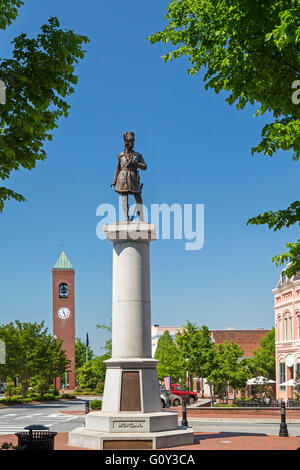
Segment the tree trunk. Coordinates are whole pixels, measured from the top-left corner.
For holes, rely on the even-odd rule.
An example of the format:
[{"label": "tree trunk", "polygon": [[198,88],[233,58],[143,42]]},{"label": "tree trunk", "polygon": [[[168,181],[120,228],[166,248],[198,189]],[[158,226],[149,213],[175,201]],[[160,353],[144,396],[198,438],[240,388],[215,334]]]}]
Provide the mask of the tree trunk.
[{"label": "tree trunk", "polygon": [[209,384],[210,390],[211,406],[212,407],[213,407],[214,401],[214,397],[213,388],[212,384]]},{"label": "tree trunk", "polygon": [[29,380],[25,379],[26,380],[20,380],[22,389],[22,397],[25,398],[26,398],[27,392],[28,394],[29,384]]}]

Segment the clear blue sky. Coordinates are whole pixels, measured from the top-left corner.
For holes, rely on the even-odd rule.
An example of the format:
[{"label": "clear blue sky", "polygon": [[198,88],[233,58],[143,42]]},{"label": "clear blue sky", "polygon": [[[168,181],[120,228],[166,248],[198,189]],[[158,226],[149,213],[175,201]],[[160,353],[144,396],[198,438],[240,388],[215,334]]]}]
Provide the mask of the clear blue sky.
[{"label": "clear blue sky", "polygon": [[148,171],[143,174],[145,204],[158,203],[205,203],[205,245],[201,251],[185,251],[182,240],[161,240],[152,244],[151,261],[152,323],[163,325],[181,325],[187,318],[212,329],[232,327],[239,329],[271,328],[274,322],[272,289],[276,285],[280,272],[271,261],[272,256],[284,250],[286,241],[294,241],[298,236],[294,228],[273,234],[265,227],[246,227],[247,219],[263,211],[287,207],[289,203],[299,198],[299,164],[292,162],[289,152],[272,157],[251,156],[250,148],[258,142],[261,130],[268,118],[253,118],[255,108],[238,111],[224,103],[225,95],[205,90],[200,75],[192,77],[187,74],[188,62],[183,58],[167,65],[159,58],[168,49],[162,45],[151,45],[145,38],[163,27],[167,0],[101,2],[93,0],[26,0],[18,18],[6,32],[1,32],[0,57],[9,57],[12,38],[23,32],[33,37],[50,16],[57,16],[63,28],[70,28],[91,38],[86,55],[77,68],[79,83],[71,100],[71,113],[68,119],[62,119],[51,143],[46,144],[48,159],[30,172],[23,170],[13,175],[6,185],[27,197],[27,203],[9,202],[0,218],[1,263],[0,276],[0,321],[45,321],[52,332],[51,270],[61,251],[61,244],[76,270],[76,335],[83,339],[88,326],[91,345],[97,355],[108,334],[95,329],[97,323],[109,324],[111,309],[112,245],[107,241],[99,241],[96,236],[96,207],[102,203],[117,203],[116,195],[110,187],[115,170],[117,154],[122,150],[122,132],[132,129],[136,134],[136,150],[142,153],[148,164]]}]

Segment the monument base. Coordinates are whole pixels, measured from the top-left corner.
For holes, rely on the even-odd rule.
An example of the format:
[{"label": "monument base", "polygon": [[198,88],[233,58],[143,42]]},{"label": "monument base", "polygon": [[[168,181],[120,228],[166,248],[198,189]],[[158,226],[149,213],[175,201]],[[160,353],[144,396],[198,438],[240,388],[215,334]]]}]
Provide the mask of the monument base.
[{"label": "monument base", "polygon": [[142,432],[121,433],[115,432],[110,433],[92,430],[83,427],[75,429],[69,433],[69,445],[79,447],[96,450],[144,450],[159,449],[171,447],[190,445],[194,444],[194,437],[192,428],[186,427],[180,427],[176,430],[146,433]]},{"label": "monument base", "polygon": [[178,417],[177,413],[163,412],[164,411],[150,413],[130,412],[109,413],[101,411],[89,412],[85,417],[85,427],[89,430],[113,433],[148,433],[162,431],[169,431],[178,429]]},{"label": "monument base", "polygon": [[187,445],[193,445],[193,431],[191,427],[178,427],[178,417],[177,413],[165,412],[145,413],[129,412],[109,413],[98,411],[87,413],[85,420],[85,427],[76,428],[69,433],[69,445],[91,449],[103,450],[108,449],[114,450],[131,449],[155,449]]}]

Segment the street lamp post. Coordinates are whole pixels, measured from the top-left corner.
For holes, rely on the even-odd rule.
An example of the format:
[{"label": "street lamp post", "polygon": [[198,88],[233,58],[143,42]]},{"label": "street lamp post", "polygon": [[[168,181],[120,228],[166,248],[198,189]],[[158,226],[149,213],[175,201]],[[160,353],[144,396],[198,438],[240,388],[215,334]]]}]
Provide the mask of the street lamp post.
[{"label": "street lamp post", "polygon": [[281,420],[279,434],[280,437],[287,437],[289,436],[286,421],[286,416],[285,403],[282,399],[281,404]]},{"label": "street lamp post", "polygon": [[186,427],[188,426],[187,415],[186,408],[186,404],[185,397],[183,397],[182,402],[182,423],[181,421],[182,426],[186,426]]}]

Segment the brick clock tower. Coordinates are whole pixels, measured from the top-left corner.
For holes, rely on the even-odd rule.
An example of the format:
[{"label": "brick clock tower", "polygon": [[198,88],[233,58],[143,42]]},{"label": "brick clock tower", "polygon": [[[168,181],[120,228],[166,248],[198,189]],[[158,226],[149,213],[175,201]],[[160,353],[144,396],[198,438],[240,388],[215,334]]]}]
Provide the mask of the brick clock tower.
[{"label": "brick clock tower", "polygon": [[[66,355],[71,362],[65,376],[69,389],[71,390],[75,389],[75,312],[74,289],[74,276],[75,272],[70,262],[63,251],[52,270],[53,288],[53,334],[59,339],[63,340],[62,349],[66,351]],[[61,387],[61,383],[60,378],[56,378],[56,386],[59,390]]]}]

